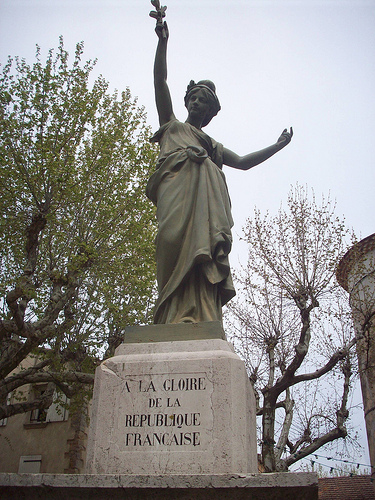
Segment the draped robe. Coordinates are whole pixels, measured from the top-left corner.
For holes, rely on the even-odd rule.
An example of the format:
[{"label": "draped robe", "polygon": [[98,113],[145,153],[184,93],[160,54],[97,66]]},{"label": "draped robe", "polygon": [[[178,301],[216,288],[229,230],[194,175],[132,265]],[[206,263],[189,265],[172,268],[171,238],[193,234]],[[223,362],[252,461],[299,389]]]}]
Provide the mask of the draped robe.
[{"label": "draped robe", "polygon": [[160,152],[157,169],[148,182],[146,193],[157,207],[158,230],[156,241],[157,276],[159,295],[156,306],[154,318],[154,323],[171,323],[221,320],[221,307],[235,295],[230,270],[228,256],[231,249],[232,238],[231,233],[232,221],[230,200],[224,174],[222,170],[223,158],[223,146],[210,138],[207,134],[191,125],[174,119],[161,127],[151,140],[160,144]]}]

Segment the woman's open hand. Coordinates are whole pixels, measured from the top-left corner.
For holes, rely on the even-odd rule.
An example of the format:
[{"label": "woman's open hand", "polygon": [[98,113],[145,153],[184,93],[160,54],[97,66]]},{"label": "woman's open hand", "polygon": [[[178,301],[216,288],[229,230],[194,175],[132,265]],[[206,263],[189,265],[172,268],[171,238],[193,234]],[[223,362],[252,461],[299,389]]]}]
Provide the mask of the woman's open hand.
[{"label": "woman's open hand", "polygon": [[291,142],[289,141],[291,141],[293,134],[293,130],[291,126],[290,128],[290,132],[287,131],[287,129],[284,129],[282,133],[277,142],[281,149]]}]

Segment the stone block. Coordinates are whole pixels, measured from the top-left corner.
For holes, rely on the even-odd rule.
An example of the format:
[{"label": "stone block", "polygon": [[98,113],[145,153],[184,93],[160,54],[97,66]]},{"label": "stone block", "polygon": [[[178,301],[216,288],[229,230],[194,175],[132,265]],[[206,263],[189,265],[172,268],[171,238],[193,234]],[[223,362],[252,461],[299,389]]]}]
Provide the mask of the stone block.
[{"label": "stone block", "polygon": [[95,475],[77,474],[73,475],[37,474],[0,474],[0,499],[5,500],[122,500],[247,500],[318,500],[318,482],[316,474],[310,473],[285,473],[234,475],[157,475],[151,476],[123,475]]},{"label": "stone block", "polygon": [[255,398],[247,376],[243,361],[235,354],[230,344],[219,338],[210,339],[122,344],[116,351],[116,356],[103,362],[97,370],[96,375],[87,456],[86,472],[94,474],[244,474],[257,472],[255,408]]}]

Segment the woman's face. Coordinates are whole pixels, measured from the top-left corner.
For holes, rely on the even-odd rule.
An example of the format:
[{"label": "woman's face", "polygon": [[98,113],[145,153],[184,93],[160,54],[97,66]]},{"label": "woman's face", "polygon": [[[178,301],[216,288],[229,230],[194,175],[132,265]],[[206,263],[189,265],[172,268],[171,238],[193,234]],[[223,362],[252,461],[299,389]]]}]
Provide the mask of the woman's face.
[{"label": "woman's face", "polygon": [[202,122],[208,112],[209,112],[210,108],[209,102],[206,96],[206,93],[201,89],[196,90],[198,91],[193,92],[189,99],[187,108],[190,116],[196,118],[200,117]]}]

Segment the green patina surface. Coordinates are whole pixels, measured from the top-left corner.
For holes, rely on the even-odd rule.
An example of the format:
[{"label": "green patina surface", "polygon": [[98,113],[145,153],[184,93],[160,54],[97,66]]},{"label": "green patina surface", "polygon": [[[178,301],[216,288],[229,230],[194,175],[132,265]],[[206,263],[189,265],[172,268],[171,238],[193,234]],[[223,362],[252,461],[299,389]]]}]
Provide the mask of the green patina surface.
[{"label": "green patina surface", "polygon": [[138,326],[131,326],[126,329],[125,334],[124,343],[138,343],[157,342],[180,341],[196,340],[215,339],[219,339],[226,340],[225,332],[220,321],[212,321],[214,322],[190,323],[171,324]]}]

